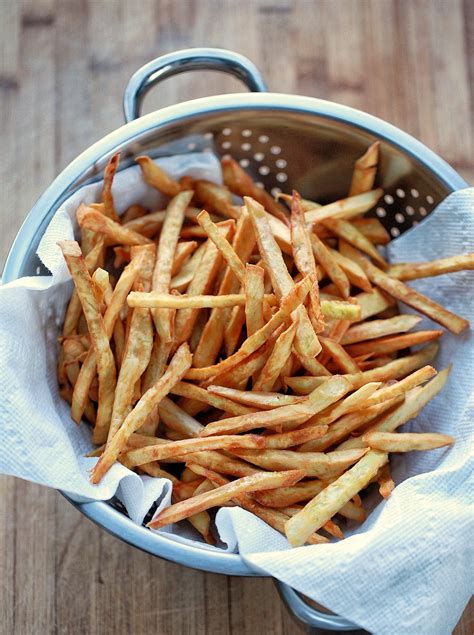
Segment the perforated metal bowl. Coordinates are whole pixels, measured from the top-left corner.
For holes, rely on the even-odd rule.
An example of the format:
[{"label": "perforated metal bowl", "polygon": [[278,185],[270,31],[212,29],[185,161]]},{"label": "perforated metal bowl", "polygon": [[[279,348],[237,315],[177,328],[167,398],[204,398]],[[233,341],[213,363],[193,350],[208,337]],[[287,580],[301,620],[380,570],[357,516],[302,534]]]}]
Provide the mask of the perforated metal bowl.
[{"label": "perforated metal bowl", "polygon": [[[376,184],[386,191],[383,200],[374,212],[394,238],[421,221],[450,193],[467,186],[466,182],[446,163],[422,144],[396,128],[374,117],[350,108],[318,99],[263,92],[267,89],[257,69],[241,55],[215,49],[193,49],[163,56],[143,67],[131,79],[125,93],[124,107],[127,124],[107,136],[84,152],[63,171],[39,199],[19,231],[6,263],[3,278],[7,282],[23,276],[46,274],[36,255],[37,245],[52,216],[62,201],[78,188],[100,178],[104,167],[111,155],[120,150],[122,154],[121,169],[133,162],[134,156],[146,152],[156,157],[201,150],[231,155],[270,191],[298,189],[304,197],[326,202],[345,196],[348,190],[354,162],[374,140],[381,141],[381,159]],[[220,553],[180,544],[135,525],[114,502],[79,503],[69,499],[89,518],[116,536],[148,552],[184,565],[207,571],[232,575],[258,575],[236,554]],[[138,118],[141,99],[146,92],[164,78],[184,71],[201,69],[224,71],[240,78],[252,92],[199,99],[168,107]],[[318,611],[308,605],[290,588],[281,586],[280,592],[298,619],[314,628],[349,631],[358,628],[341,618]]]}]

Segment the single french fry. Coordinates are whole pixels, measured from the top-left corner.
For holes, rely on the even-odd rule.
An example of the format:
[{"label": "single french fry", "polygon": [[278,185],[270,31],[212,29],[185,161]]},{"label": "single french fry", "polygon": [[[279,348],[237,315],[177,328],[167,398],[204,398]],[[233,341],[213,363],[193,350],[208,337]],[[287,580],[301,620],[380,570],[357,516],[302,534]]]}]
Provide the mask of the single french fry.
[{"label": "single french fry", "polygon": [[137,245],[150,244],[151,240],[140,234],[121,225],[93,208],[82,203],[75,214],[80,227],[91,230],[100,234],[104,234],[107,240],[108,244]]},{"label": "single french fry", "polygon": [[207,391],[211,393],[254,408],[263,409],[272,409],[272,408],[295,404],[301,402],[305,398],[299,396],[291,395],[287,395],[275,392],[247,391],[243,391],[217,385],[211,385],[207,387]]},{"label": "single french fry", "polygon": [[104,214],[116,222],[120,222],[120,221],[115,208],[112,192],[112,186],[114,177],[120,161],[120,153],[116,153],[109,160],[104,172],[104,181],[102,193],[102,200],[104,207]]},{"label": "single french fry", "polygon": [[113,437],[107,444],[105,451],[94,468],[91,477],[91,483],[98,483],[118,457],[123,450],[128,439],[144,422],[152,410],[169,392],[173,385],[179,381],[191,364],[192,358],[188,346],[184,344],[177,351],[170,363],[167,370],[157,383],[144,394],[124,421],[122,425]]},{"label": "single french fry", "polygon": [[390,337],[385,337],[371,340],[351,345],[345,347],[345,350],[353,357],[361,355],[370,352],[375,355],[384,355],[416,345],[428,342],[439,338],[443,334],[443,330],[428,330],[426,331],[419,331],[412,333]]},{"label": "single french fry", "polygon": [[[208,293],[212,288],[222,262],[222,256],[220,252],[210,240],[208,240],[205,252],[200,262],[199,267],[195,272],[187,290],[188,295],[192,296]],[[184,342],[188,341],[199,314],[200,308],[187,308],[178,310],[175,320],[175,333],[173,346],[175,348]],[[228,220],[220,224],[219,227],[225,238],[233,231],[235,224],[233,220]]]},{"label": "single french fry", "polygon": [[[127,410],[132,401],[134,386],[148,366],[153,346],[153,328],[149,309],[137,308],[133,312],[130,324],[130,328],[116,387],[111,422],[108,434],[108,439],[112,439],[128,413]],[[147,291],[151,288],[152,277],[156,254],[156,245],[149,245],[141,247],[134,247],[135,253],[139,250],[143,253],[142,262],[142,268],[138,280],[138,284]]]},{"label": "single french fry", "polygon": [[390,235],[378,218],[355,218],[350,221],[366,238],[376,245],[385,245],[389,243],[391,239]]},{"label": "single french fry", "polygon": [[348,221],[341,219],[326,219],[323,222],[326,227],[330,229],[330,231],[358,249],[371,256],[383,269],[389,268],[385,260],[380,254],[372,243],[353,225]]},{"label": "single french fry", "polygon": [[149,446],[135,450],[128,451],[125,455],[127,462],[127,467],[131,468],[137,466],[153,461],[160,461],[175,457],[185,457],[185,455],[207,450],[232,450],[235,448],[250,448],[252,449],[265,447],[265,439],[257,435],[225,435],[206,438],[197,438],[171,442]]},{"label": "single french fry", "polygon": [[289,315],[303,302],[309,290],[310,283],[310,279],[305,279],[294,287],[288,295],[282,298],[279,310],[261,329],[245,340],[239,350],[231,356],[215,365],[203,368],[195,369],[194,368],[187,372],[186,378],[192,380],[205,380],[218,374],[225,372],[250,355],[263,345],[277,328],[288,319]]},{"label": "single french fry", "polygon": [[242,335],[242,331],[245,323],[245,308],[241,306],[242,307],[234,307],[230,314],[229,320],[224,331],[224,341],[226,354],[229,356],[233,354],[238,345]]},{"label": "single french fry", "polygon": [[271,391],[279,375],[291,353],[293,343],[296,331],[296,324],[292,323],[278,338],[275,343],[274,347],[265,365],[259,375],[253,387],[254,390],[263,392],[267,391]]},{"label": "single french fry", "polygon": [[271,214],[288,226],[288,221],[285,209],[264,190],[256,185],[248,174],[241,168],[237,162],[230,158],[222,158],[221,163],[224,182],[232,192],[242,197],[249,196],[256,200],[259,203]]},{"label": "single french fry", "polygon": [[159,402],[158,410],[163,423],[171,430],[180,434],[182,437],[187,438],[197,437],[205,427],[166,396]]},{"label": "single french fry", "polygon": [[458,334],[469,327],[469,321],[451,312],[422,294],[409,287],[402,282],[391,277],[370,262],[356,250],[351,250],[351,257],[356,260],[366,273],[372,282],[394,298],[428,316],[428,317],[449,329],[453,333]]},{"label": "single french fry", "polygon": [[226,187],[204,180],[198,180],[193,182],[193,187],[195,191],[195,197],[207,208],[229,218],[238,219],[240,214],[239,208],[233,205],[232,194]]},{"label": "single french fry", "polygon": [[[278,298],[282,298],[293,290],[295,284],[288,271],[280,249],[274,238],[263,207],[259,203],[246,196],[244,200],[253,224],[259,250],[266,268],[270,276],[274,290]],[[295,347],[303,354],[310,356],[316,356],[321,349],[318,339],[304,306],[299,306],[292,316],[293,321],[298,321],[295,339]],[[312,288],[315,282],[310,279]]]},{"label": "single french fry", "polygon": [[201,387],[185,382],[179,382],[172,388],[171,393],[177,395],[202,402],[228,413],[235,415],[247,414],[255,411],[255,409],[240,404],[225,397],[211,392]]},{"label": "single french fry", "polygon": [[[184,213],[193,196],[193,191],[185,191],[177,194],[168,205],[165,218],[159,240],[157,256],[153,274],[152,289],[158,293],[168,293],[170,289],[172,267],[177,244],[184,219]],[[172,313],[167,309],[154,309],[152,314],[156,329],[163,343],[172,341]]]},{"label": "single french fry", "polygon": [[291,429],[307,420],[345,395],[349,389],[349,383],[338,375],[330,378],[320,387],[316,389],[308,396],[307,400],[297,404],[230,418],[210,423],[202,431],[201,436],[206,436],[229,433],[236,433],[259,428],[269,428],[284,424],[285,429]]},{"label": "single french fry", "polygon": [[160,210],[146,214],[141,217],[126,221],[123,220],[123,227],[134,232],[141,234],[149,238],[153,237],[163,225],[166,215],[166,210]]},{"label": "single french fry", "polygon": [[315,389],[325,383],[329,379],[330,375],[328,376],[297,376],[293,377],[289,376],[284,376],[284,383],[289,388],[301,396],[310,394]]},{"label": "single french fry", "polygon": [[243,282],[243,286],[245,294],[245,304],[246,326],[248,337],[264,326],[263,306],[264,296],[264,271],[260,266],[247,264],[245,268],[246,273]]},{"label": "single french fry", "polygon": [[[413,418],[424,408],[429,401],[437,395],[444,386],[447,380],[450,371],[449,367],[438,373],[430,382],[424,386],[415,388],[408,392],[403,403],[393,410],[389,412],[382,417],[372,426],[366,431],[394,432],[397,428]],[[339,449],[351,449],[368,447],[362,437],[354,437],[345,441],[336,448]]]},{"label": "single french fry", "polygon": [[[213,295],[183,295],[165,294],[154,292],[131,292],[127,298],[127,302],[130,307],[155,308],[185,309],[218,308],[223,308],[237,306],[246,306],[246,294]],[[271,306],[275,306],[278,302],[273,294],[268,294],[263,297]]]},{"label": "single french fry", "polygon": [[358,159],[356,161],[349,191],[349,196],[354,196],[372,190],[374,183],[377,169],[380,143],[377,141],[370,145],[366,152]]},{"label": "single french fry", "polygon": [[402,263],[390,266],[387,273],[390,277],[405,281],[435,276],[465,270],[470,270],[474,269],[474,253],[469,253],[445,258],[437,259],[427,262]]},{"label": "single french fry", "polygon": [[350,501],[353,496],[366,486],[388,459],[387,454],[371,450],[346,472],[318,494],[297,514],[288,520],[285,528],[287,537],[291,545],[295,547],[304,544],[308,536],[321,527],[337,513],[343,505]]},{"label": "single french fry", "polygon": [[205,468],[214,470],[220,473],[235,476],[239,478],[252,475],[262,471],[250,464],[227,453],[222,453],[218,451],[202,451],[189,455],[187,464],[194,469],[194,465],[198,465]]},{"label": "single french fry", "polygon": [[183,519],[191,515],[222,504],[230,500],[235,496],[244,493],[290,485],[300,480],[304,475],[302,469],[276,473],[260,473],[239,479],[193,498],[171,506],[164,510],[146,526],[156,529]]},{"label": "single french fry", "polygon": [[308,441],[300,446],[299,451],[304,452],[322,452],[346,438],[351,434],[372,421],[384,412],[398,405],[403,401],[403,397],[399,397],[398,399],[388,400],[379,404],[360,410],[345,414],[335,421],[323,437]]},{"label": "single french fry", "polygon": [[354,325],[349,328],[342,338],[340,343],[345,346],[358,343],[380,338],[399,333],[404,333],[415,327],[423,319],[418,316],[406,314],[408,315],[398,315],[391,318],[380,320],[374,320]]},{"label": "single french fry", "polygon": [[[82,308],[80,300],[76,290],[74,289],[71,296],[65,316],[62,335],[65,337],[76,333],[79,320],[82,312]],[[103,253],[104,243],[104,238],[99,236],[96,243],[92,248],[90,252],[85,256],[85,263],[89,274],[92,274],[98,266]]]},{"label": "single french fry", "polygon": [[179,273],[173,277],[170,284],[170,288],[182,292],[187,288],[200,264],[207,247],[207,241],[199,246],[192,256],[189,259],[182,267]]},{"label": "single french fry", "polygon": [[311,210],[305,212],[305,218],[307,223],[321,222],[327,219],[350,219],[366,212],[374,206],[383,194],[383,190],[380,188],[374,190],[339,200],[327,205]]},{"label": "single french fry", "polygon": [[276,450],[269,449],[259,450],[244,450],[232,449],[232,453],[245,460],[263,469],[276,471],[292,469],[304,469],[305,477],[330,478],[336,476],[358,460],[367,452],[367,447],[354,450],[325,453],[301,452],[280,449]]},{"label": "single french fry", "polygon": [[328,431],[328,425],[313,425],[306,427],[297,429],[286,432],[265,435],[265,447],[269,449],[285,449],[299,445],[321,437]]},{"label": "single french fry", "polygon": [[423,451],[442,447],[454,444],[454,438],[450,435],[435,433],[397,433],[377,431],[369,431],[363,435],[363,441],[371,448],[389,453],[396,452]]},{"label": "single french fry", "polygon": [[[178,482],[173,484],[172,499],[174,503],[183,501],[197,494],[199,487],[206,483],[206,479],[204,480],[201,479],[196,482],[184,483]],[[188,520],[192,525],[203,537],[208,544],[213,544],[215,543],[210,530],[211,520],[208,512],[203,511],[189,517]],[[212,483],[207,480],[210,487],[203,490],[204,491],[208,491],[213,488]],[[142,465],[141,468],[146,467]]]},{"label": "single french fry", "polygon": [[340,292],[343,298],[348,298],[350,291],[350,283],[346,274],[339,264],[329,248],[319,239],[317,235],[313,232],[310,238],[312,249],[317,262],[321,265]]},{"label": "single french fry", "polygon": [[389,464],[387,463],[380,468],[378,473],[376,477],[377,482],[379,485],[379,492],[382,497],[386,499],[388,498],[395,487],[395,484],[392,478]]},{"label": "single french fry", "polygon": [[180,185],[172,179],[148,156],[138,156],[135,160],[139,165],[142,172],[143,179],[147,184],[168,196],[173,197],[179,193],[181,189]]},{"label": "single french fry", "polygon": [[[223,342],[226,325],[231,329],[238,329],[238,333],[233,342],[233,349],[228,348],[228,354],[232,354],[235,350],[240,332],[242,327],[242,323],[233,325],[232,314],[232,309],[213,309],[209,318],[203,330],[200,340],[193,357],[193,366],[198,367],[204,367],[215,363]],[[244,209],[238,220],[232,245],[235,252],[242,261],[246,262],[249,258],[255,245],[255,239],[250,218]],[[227,268],[218,290],[218,295],[224,295],[238,292],[240,288],[240,283],[230,268]]]},{"label": "single french fry", "polygon": [[346,373],[356,373],[360,372],[358,367],[352,358],[339,343],[329,338],[320,337],[320,341],[324,352],[328,354],[342,371]]},{"label": "single french fry", "polygon": [[[108,339],[112,337],[115,323],[124,304],[127,295],[141,270],[143,254],[139,252],[122,273],[115,287],[111,298],[103,317],[104,328]],[[95,376],[97,367],[95,350],[91,349],[81,368],[74,390],[71,408],[71,416],[75,422],[80,422],[89,394],[90,387]],[[106,440],[112,410],[108,416],[99,418],[99,426],[94,436],[94,442],[101,443]],[[107,405],[109,398],[113,406],[114,394],[107,395]]]},{"label": "single french fry", "polygon": [[313,283],[310,292],[310,317],[315,331],[319,332],[324,329],[324,322],[320,304],[317,270],[311,242],[311,236],[306,223],[300,195],[294,190],[291,205],[291,220],[290,224],[293,255],[296,266],[303,276],[310,276]]},{"label": "single french fry", "polygon": [[[116,370],[114,358],[111,350],[106,326],[102,318],[99,305],[93,293],[91,278],[86,266],[78,243],[74,241],[63,241],[58,243],[63,253],[67,266],[73,278],[87,323],[96,360],[99,379],[99,399],[94,434],[96,442],[104,442],[109,427],[113,404],[113,400],[116,382]],[[88,402],[88,394],[84,399],[81,415]],[[76,382],[76,388],[79,383],[80,374]]]}]

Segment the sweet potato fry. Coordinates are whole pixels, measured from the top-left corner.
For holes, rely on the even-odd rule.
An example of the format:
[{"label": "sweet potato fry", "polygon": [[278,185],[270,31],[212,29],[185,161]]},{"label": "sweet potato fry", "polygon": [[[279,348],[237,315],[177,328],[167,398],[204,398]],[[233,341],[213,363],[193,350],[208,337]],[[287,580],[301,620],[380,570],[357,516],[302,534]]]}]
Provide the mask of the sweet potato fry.
[{"label": "sweet potato fry", "polygon": [[138,156],[135,160],[139,165],[142,172],[143,179],[147,184],[168,196],[173,197],[179,193],[181,189],[180,185],[172,179],[148,156]]},{"label": "sweet potato fry", "polygon": [[373,143],[361,157],[356,161],[349,191],[349,196],[355,196],[355,195],[370,191],[373,187],[377,170],[380,142],[377,141]]},{"label": "sweet potato fry", "polygon": [[91,477],[91,483],[98,483],[118,457],[123,450],[128,439],[145,421],[152,410],[169,392],[173,385],[179,381],[191,364],[192,358],[188,347],[184,344],[178,350],[171,361],[167,370],[157,383],[144,394],[124,421],[122,425],[113,437],[107,444],[105,451],[94,468]]},{"label": "sweet potato fry", "polygon": [[402,263],[389,267],[387,273],[390,277],[405,281],[434,276],[465,270],[470,270],[474,269],[474,253],[464,254],[435,260],[427,262]]},{"label": "sweet potato fry", "polygon": [[378,431],[374,430],[368,432],[363,435],[363,440],[369,447],[389,453],[396,452],[423,451],[442,447],[454,444],[454,438],[450,435],[435,433],[397,433]]},{"label": "sweet potato fry", "polygon": [[91,207],[81,204],[76,213],[77,220],[80,227],[91,230],[100,234],[104,234],[107,240],[108,244],[137,245],[150,244],[151,240],[140,234],[123,226]]},{"label": "sweet potato fry", "polygon": [[373,450],[371,450],[352,467],[318,494],[304,507],[302,511],[288,520],[285,528],[287,537],[291,545],[296,547],[304,544],[308,536],[321,527],[337,513],[343,505],[350,501],[353,496],[366,486],[388,459],[387,454]]}]

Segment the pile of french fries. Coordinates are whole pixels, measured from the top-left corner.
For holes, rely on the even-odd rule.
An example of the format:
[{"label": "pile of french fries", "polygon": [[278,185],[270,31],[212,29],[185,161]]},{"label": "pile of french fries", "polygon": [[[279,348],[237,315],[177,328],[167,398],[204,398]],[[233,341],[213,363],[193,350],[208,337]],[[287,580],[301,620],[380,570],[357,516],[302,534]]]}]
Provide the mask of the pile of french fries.
[{"label": "pile of french fries", "polygon": [[186,177],[177,182],[164,173],[148,156],[136,158],[146,183],[168,197],[166,209],[153,211],[134,204],[119,218],[111,188],[120,157],[114,155],[105,170],[102,203],[78,207],[81,240],[59,242],[75,286],[65,317],[58,366],[61,395],[70,403],[73,421],[88,420],[97,449],[89,455],[100,457],[91,474],[91,483],[98,483],[116,461],[142,474],[169,479],[173,484],[173,503],[147,525],[153,529],[187,519],[209,544],[214,542],[209,509],[225,505],[242,506],[285,535],[293,546],[325,543],[332,537],[342,538],[345,519],[361,523],[366,516],[359,493],[373,483],[386,499],[394,487],[388,461],[388,453],[437,448],[454,443],[448,435],[397,433],[397,429],[414,417],[445,385],[450,369],[437,373],[432,365],[443,329],[413,330],[422,317],[398,312],[397,302],[412,307],[455,334],[469,327],[469,322],[407,286],[404,281],[474,268],[474,253],[430,262],[389,266],[377,248],[390,240],[379,220],[364,217],[384,192],[374,187],[380,145],[375,142],[355,164],[348,197],[325,205],[302,199],[297,192],[273,199],[231,158],[221,160],[225,186]]}]

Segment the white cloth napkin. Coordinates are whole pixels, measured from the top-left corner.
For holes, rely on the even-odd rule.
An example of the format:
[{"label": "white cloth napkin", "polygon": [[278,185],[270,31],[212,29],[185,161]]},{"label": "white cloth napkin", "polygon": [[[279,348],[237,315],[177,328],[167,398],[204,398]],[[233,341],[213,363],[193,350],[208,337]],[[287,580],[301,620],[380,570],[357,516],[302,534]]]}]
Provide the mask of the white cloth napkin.
[{"label": "white cloth napkin", "polygon": [[[437,430],[452,434],[458,439],[453,449],[409,454],[396,461],[393,472],[398,485],[389,500],[381,503],[362,526],[348,532],[346,540],[332,544],[290,549],[286,540],[256,517],[238,508],[222,508],[215,519],[224,550],[239,550],[243,558],[259,572],[277,577],[311,598],[369,630],[381,634],[444,635],[452,631],[470,595],[472,586],[472,468],[473,362],[474,342],[471,330],[461,336],[444,335],[437,367],[455,364],[447,387],[408,428]],[[133,522],[140,523],[153,503],[159,501],[158,511],[170,504],[171,484],[166,480],[139,476],[116,464],[97,487],[89,484],[88,471],[96,461],[83,456],[91,447],[89,427],[75,425],[69,417],[69,406],[59,398],[56,380],[56,340],[72,285],[55,241],[73,237],[75,226],[74,213],[79,203],[98,201],[101,185],[90,185],[73,195],[57,212],[39,245],[38,254],[53,276],[26,278],[0,287],[0,471],[66,491],[77,500],[107,500],[115,494],[123,502]],[[393,242],[388,251],[392,262],[430,259],[473,250],[474,189],[453,194],[420,226]],[[412,285],[467,318],[474,319],[473,272],[464,272],[414,283]],[[159,195],[142,183],[137,167],[119,172],[113,186],[119,214],[136,201],[156,209],[161,203]],[[212,155],[195,153],[156,161],[175,179],[185,174],[221,182],[219,163]],[[173,540],[197,544],[192,534],[178,526],[162,529]],[[203,550],[219,548],[198,543]]]}]

